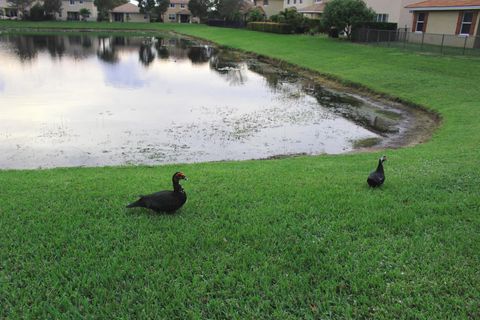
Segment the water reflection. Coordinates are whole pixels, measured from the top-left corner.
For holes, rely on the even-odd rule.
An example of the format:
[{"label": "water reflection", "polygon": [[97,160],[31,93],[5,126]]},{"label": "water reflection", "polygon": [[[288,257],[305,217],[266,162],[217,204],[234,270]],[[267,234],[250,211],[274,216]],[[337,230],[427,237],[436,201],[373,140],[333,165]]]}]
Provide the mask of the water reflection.
[{"label": "water reflection", "polygon": [[81,165],[89,166],[140,163],[192,162],[217,160],[262,158],[280,154],[301,153],[337,153],[351,150],[353,140],[378,136],[370,129],[379,123],[370,103],[329,90],[271,65],[228,50],[216,49],[206,44],[168,35],[135,37],[115,36],[90,36],[86,34],[48,35],[15,35],[1,34],[0,39],[0,62],[9,61],[1,67],[0,84],[0,167],[76,166]]}]

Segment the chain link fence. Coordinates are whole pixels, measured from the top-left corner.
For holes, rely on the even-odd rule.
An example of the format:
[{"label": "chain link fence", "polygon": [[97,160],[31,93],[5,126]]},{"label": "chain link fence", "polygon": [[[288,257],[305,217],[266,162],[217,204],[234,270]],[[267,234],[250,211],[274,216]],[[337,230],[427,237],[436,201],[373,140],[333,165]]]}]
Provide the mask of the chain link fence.
[{"label": "chain link fence", "polygon": [[433,53],[455,55],[467,55],[480,57],[480,36],[470,36],[413,32],[407,28],[403,28],[395,30],[379,30],[362,28],[356,30],[352,36],[352,40],[356,42],[360,42],[379,46],[401,48],[411,50]]}]

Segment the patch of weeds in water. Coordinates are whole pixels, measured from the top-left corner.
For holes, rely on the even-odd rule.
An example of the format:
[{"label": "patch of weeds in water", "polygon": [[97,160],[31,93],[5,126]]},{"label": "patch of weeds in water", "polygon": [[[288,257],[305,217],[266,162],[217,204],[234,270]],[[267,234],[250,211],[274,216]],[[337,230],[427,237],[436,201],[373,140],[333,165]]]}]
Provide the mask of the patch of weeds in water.
[{"label": "patch of weeds in water", "polygon": [[377,137],[371,137],[373,138],[369,138],[361,139],[353,141],[353,147],[357,149],[358,148],[365,148],[372,147],[376,145],[382,141],[382,139]]}]

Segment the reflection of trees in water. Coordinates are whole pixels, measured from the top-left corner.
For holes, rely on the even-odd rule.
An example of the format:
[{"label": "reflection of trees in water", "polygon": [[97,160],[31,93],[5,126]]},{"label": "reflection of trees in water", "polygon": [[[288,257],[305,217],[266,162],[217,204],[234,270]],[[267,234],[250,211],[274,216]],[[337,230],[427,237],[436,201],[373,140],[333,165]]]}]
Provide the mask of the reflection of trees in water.
[{"label": "reflection of trees in water", "polygon": [[64,56],[70,56],[79,59],[83,59],[93,54],[92,43],[91,37],[87,36],[76,36],[42,35],[12,35],[5,38],[1,39],[5,41],[12,47],[15,54],[19,57],[20,61],[32,60],[36,58],[39,53],[46,51],[54,58],[61,58]]},{"label": "reflection of trees in water", "polygon": [[99,37],[98,40],[98,44],[97,57],[103,61],[108,63],[110,64],[114,64],[118,62],[119,60],[118,56],[115,50],[115,48],[112,44],[112,39],[109,37]]},{"label": "reflection of trees in water", "polygon": [[[6,36],[5,39],[7,41],[14,47],[13,50],[18,57],[20,61],[24,62],[32,60],[36,58],[39,50],[36,50],[34,40],[30,37],[12,35],[14,36]],[[3,36],[2,39],[3,41]]]},{"label": "reflection of trees in water", "polygon": [[2,40],[8,43],[21,61],[31,60],[36,58],[39,52],[46,51],[53,57],[59,57],[68,56],[77,59],[84,59],[90,56],[95,55],[103,61],[112,64],[119,63],[119,53],[123,51],[138,51],[139,61],[145,66],[149,66],[154,60],[157,55],[159,59],[189,60],[195,64],[200,64],[207,63],[214,54],[214,50],[209,46],[203,45],[199,45],[187,39],[175,38],[151,37],[100,36],[96,39],[87,35],[78,35],[10,35],[2,36]]},{"label": "reflection of trees in water", "polygon": [[151,43],[140,44],[139,55],[139,59],[141,63],[145,66],[149,66],[154,60],[155,58],[155,54],[153,46]]},{"label": "reflection of trees in water", "polygon": [[189,48],[188,53],[188,57],[194,65],[195,64],[201,64],[205,63],[209,61],[212,55],[212,48],[207,46],[193,46]]}]

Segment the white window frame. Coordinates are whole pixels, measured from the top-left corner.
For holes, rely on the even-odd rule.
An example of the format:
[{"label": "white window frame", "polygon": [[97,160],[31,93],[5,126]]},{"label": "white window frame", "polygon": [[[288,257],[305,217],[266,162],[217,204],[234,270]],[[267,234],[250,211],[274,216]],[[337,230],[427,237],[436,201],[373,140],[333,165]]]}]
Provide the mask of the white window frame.
[{"label": "white window frame", "polygon": [[175,8],[175,3],[170,3],[170,8]]},{"label": "white window frame", "polygon": [[[465,11],[464,13],[463,11],[462,19],[460,27],[459,35],[462,36],[470,36],[470,34],[473,22],[474,15],[472,11]],[[470,13],[472,15],[472,19],[470,22],[466,22],[464,21],[466,13]],[[462,30],[464,25],[469,25],[469,32],[467,33],[462,33]]]},{"label": "white window frame", "polygon": [[[417,13],[417,18],[415,28],[415,32],[419,33],[423,33],[423,30],[425,27],[425,21],[426,13],[424,12],[421,12]],[[423,24],[422,29],[422,30],[418,31],[418,24],[421,23]],[[419,20],[419,18],[422,13],[423,15],[423,20]]]},{"label": "white window frame", "polygon": [[176,14],[169,14],[169,17],[168,17],[170,21],[176,21]]},{"label": "white window frame", "polygon": [[389,14],[385,13],[379,13],[378,15],[377,13],[376,20],[378,22],[388,22]]},{"label": "white window frame", "polygon": [[263,0],[263,6],[268,6],[269,4],[269,0]]},{"label": "white window frame", "polygon": [[180,4],[181,9],[182,8],[185,8],[185,4]]},{"label": "white window frame", "polygon": [[69,0],[69,4],[71,5],[75,5],[75,0]]}]

